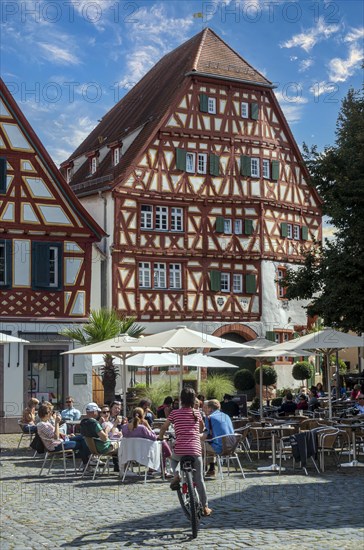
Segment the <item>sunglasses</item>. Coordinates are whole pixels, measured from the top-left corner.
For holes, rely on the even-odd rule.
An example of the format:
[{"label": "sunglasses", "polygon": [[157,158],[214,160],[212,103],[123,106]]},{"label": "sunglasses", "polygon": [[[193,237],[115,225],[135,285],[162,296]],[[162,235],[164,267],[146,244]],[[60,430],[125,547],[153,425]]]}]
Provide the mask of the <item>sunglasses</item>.
[{"label": "sunglasses", "polygon": [[66,401],[66,403],[73,403],[73,401]]},{"label": "sunglasses", "polygon": [[104,413],[110,413],[110,411],[108,410],[102,410],[102,413],[106,414]]}]

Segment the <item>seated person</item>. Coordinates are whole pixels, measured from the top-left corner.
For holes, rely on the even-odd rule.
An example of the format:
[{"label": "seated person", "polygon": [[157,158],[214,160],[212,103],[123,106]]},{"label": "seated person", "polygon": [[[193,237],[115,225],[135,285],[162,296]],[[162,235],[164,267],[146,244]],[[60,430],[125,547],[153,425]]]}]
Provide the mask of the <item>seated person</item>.
[{"label": "seated person", "polygon": [[117,432],[119,432],[118,428],[114,428],[114,422],[110,422],[110,407],[107,405],[103,405],[99,416],[98,420],[103,429],[107,434],[111,432],[117,434]]},{"label": "seated person", "polygon": [[108,421],[112,423],[113,433],[115,433],[117,428],[118,431],[121,431],[122,425],[127,422],[127,419],[123,417],[120,413],[121,413],[121,402],[119,401],[113,401],[110,405],[110,415]]},{"label": "seated person", "polygon": [[323,389],[323,386],[320,382],[316,384],[317,393],[317,397],[325,397],[325,393]]},{"label": "seated person", "polygon": [[[86,405],[86,412],[87,418],[81,419],[80,428],[82,436],[96,439],[95,440],[95,445],[98,452],[104,454],[117,454],[118,444],[119,443],[110,441],[108,434],[102,427],[97,419],[98,415],[101,410],[96,403],[92,402]],[[117,456],[113,457],[114,471],[119,471],[118,461]]]},{"label": "seated person", "polygon": [[[132,437],[150,439],[148,440],[157,441],[157,436],[151,429],[144,415],[144,410],[140,407],[138,407],[133,410],[132,415],[132,419],[129,423],[122,426],[122,433],[123,437],[127,438]],[[171,456],[171,451],[167,442],[163,440],[162,443],[162,447],[163,467],[165,470],[165,460]],[[165,471],[165,477],[170,477],[170,475]]]},{"label": "seated person", "polygon": [[235,416],[239,416],[240,411],[237,403],[233,401],[233,397],[229,394],[225,394],[223,398],[223,402],[221,402],[221,411],[231,417],[231,418]]},{"label": "seated person", "polygon": [[154,415],[151,410],[150,408],[152,404],[151,400],[147,398],[146,399],[142,399],[137,407],[141,407],[144,411],[144,417],[145,419],[148,423],[151,428],[152,428],[154,419]]},{"label": "seated person", "polygon": [[[211,456],[221,453],[223,448],[222,440],[220,436],[234,434],[234,429],[230,417],[220,410],[220,404],[218,400],[212,399],[204,403],[204,411],[206,415],[205,424],[207,431],[202,438],[205,442],[207,454]],[[210,459],[209,471],[207,472],[206,477],[215,477],[215,461]]]},{"label": "seated person", "polygon": [[74,400],[71,396],[67,397],[65,402],[66,404],[66,408],[61,411],[61,414],[62,420],[67,421],[76,421],[80,420],[81,416],[81,412],[78,409],[74,408]]},{"label": "seated person", "polygon": [[61,421],[61,414],[56,413],[54,417],[54,426],[50,421],[53,412],[51,406],[44,404],[39,406],[38,414],[41,421],[37,425],[37,432],[41,439],[46,449],[51,452],[60,451],[64,448],[65,450],[72,449],[77,451],[83,462],[85,465],[87,463],[90,452],[83,437],[81,435],[73,436],[68,440],[64,440],[59,430],[59,425]]},{"label": "seated person", "polygon": [[364,394],[360,393],[357,398],[354,407],[354,409],[358,410],[360,412],[357,414],[364,414]]},{"label": "seated person", "polygon": [[359,384],[355,384],[353,390],[351,391],[350,398],[352,400],[356,400],[361,393],[361,386]]},{"label": "seated person", "polygon": [[167,396],[164,400],[163,404],[157,408],[157,418],[167,418],[172,409],[173,398],[171,396]]},{"label": "seated person", "polygon": [[314,411],[315,409],[319,408],[319,402],[318,400],[316,387],[312,386],[310,390],[310,396],[308,404],[308,408],[310,411]]},{"label": "seated person", "polygon": [[297,408],[297,404],[293,401],[293,397],[291,393],[287,392],[285,399],[282,404],[279,408],[277,412],[282,413],[285,415],[290,415],[294,414]]},{"label": "seated person", "polygon": [[31,398],[28,402],[27,407],[23,410],[22,419],[21,421],[23,425],[21,430],[25,433],[31,433],[33,434],[37,432],[37,428],[35,420],[36,418],[36,408],[39,404],[39,400],[35,398]]},{"label": "seated person", "polygon": [[178,397],[176,398],[174,398],[173,401],[172,406],[172,410],[178,410],[180,407],[180,402]]},{"label": "seated person", "polygon": [[308,410],[308,400],[305,394],[301,394],[299,397],[299,400],[297,404],[296,405],[297,410]]}]

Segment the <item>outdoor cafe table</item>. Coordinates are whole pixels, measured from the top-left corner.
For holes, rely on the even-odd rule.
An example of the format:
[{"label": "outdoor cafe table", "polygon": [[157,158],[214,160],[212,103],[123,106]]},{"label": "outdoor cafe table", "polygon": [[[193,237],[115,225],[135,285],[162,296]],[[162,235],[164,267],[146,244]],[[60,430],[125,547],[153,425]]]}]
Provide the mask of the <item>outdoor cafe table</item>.
[{"label": "outdoor cafe table", "polygon": [[358,423],[352,422],[347,424],[341,423],[337,426],[341,428],[346,428],[351,430],[352,440],[352,448],[353,460],[350,462],[340,464],[341,467],[364,467],[364,463],[357,460],[356,455],[356,431],[359,429],[364,429],[364,422]]},{"label": "outdoor cafe table", "polygon": [[269,466],[258,467],[257,470],[260,471],[271,471],[275,472],[284,471],[286,468],[280,468],[276,461],[276,438],[277,434],[281,435],[283,430],[295,431],[295,428],[289,424],[281,423],[276,425],[268,426],[255,426],[254,430],[263,432],[270,432],[272,440],[272,464]]}]

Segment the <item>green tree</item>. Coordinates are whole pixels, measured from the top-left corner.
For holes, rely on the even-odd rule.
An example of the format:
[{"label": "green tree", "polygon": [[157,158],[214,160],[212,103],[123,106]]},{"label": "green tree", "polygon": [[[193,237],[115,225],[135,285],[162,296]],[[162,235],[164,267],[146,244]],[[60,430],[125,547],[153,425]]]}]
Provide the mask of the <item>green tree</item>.
[{"label": "green tree", "polygon": [[292,375],[295,380],[299,380],[303,383],[304,380],[307,380],[313,377],[313,366],[307,361],[299,361],[294,364],[292,368]]},{"label": "green tree", "polygon": [[336,128],[336,140],[334,146],[325,148],[320,154],[315,146],[310,149],[304,144],[304,157],[310,173],[312,185],[317,189],[323,200],[323,213],[328,216],[330,223],[334,226],[335,237],[323,246],[317,242],[317,248],[306,255],[303,267],[297,271],[288,270],[285,282],[287,289],[286,295],[288,299],[309,299],[310,303],[307,309],[309,314],[323,317],[325,324],[331,326],[360,333],[364,331],[364,270],[363,251],[364,229],[364,96],[363,91],[350,90],[343,101]]},{"label": "green tree", "polygon": [[[266,392],[267,400],[268,402],[268,386],[273,385],[276,383],[277,379],[277,374],[274,368],[268,365],[264,365],[261,367],[263,371],[263,384],[266,388]],[[259,367],[255,370],[254,374],[255,382],[260,385],[260,367]]]},{"label": "green tree", "polygon": [[253,389],[255,386],[255,381],[253,373],[247,369],[240,369],[235,373],[234,378],[234,385],[237,390],[242,391],[247,391]]},{"label": "green tree", "polygon": [[[125,317],[114,310],[100,309],[98,310],[91,310],[88,321],[84,325],[71,327],[62,331],[62,334],[77,341],[82,345],[87,345],[96,343],[113,338],[121,334],[127,334],[133,337],[139,337],[145,328],[135,324],[135,317]],[[110,355],[104,355],[104,365],[101,370],[103,387],[104,387],[104,402],[109,403],[114,399],[115,395],[116,379],[118,375],[118,371],[117,367],[114,363],[114,358]]]}]

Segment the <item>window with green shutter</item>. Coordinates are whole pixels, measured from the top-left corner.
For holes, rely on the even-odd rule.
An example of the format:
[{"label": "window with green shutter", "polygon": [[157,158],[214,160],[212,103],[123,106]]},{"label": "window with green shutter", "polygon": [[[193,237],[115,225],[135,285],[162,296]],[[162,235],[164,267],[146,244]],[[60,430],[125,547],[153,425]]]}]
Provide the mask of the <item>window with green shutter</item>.
[{"label": "window with green shutter", "polygon": [[210,270],[210,283],[211,291],[218,292],[221,290],[221,274],[220,272],[216,270],[212,270],[211,272]]},{"label": "window with green shutter", "polygon": [[275,342],[275,335],[274,331],[266,331],[265,338],[270,341]]},{"label": "window with green shutter", "polygon": [[302,226],[301,229],[301,236],[302,240],[308,240],[308,227],[304,226]]},{"label": "window with green shutter", "polygon": [[7,163],[6,158],[2,157],[0,159],[0,193],[4,194],[7,190],[7,179],[6,175],[7,169]]},{"label": "window with green shutter", "polygon": [[247,235],[251,235],[253,232],[253,221],[249,219],[245,219],[247,220],[244,220],[244,233]]},{"label": "window with green shutter", "polygon": [[240,160],[240,171],[241,175],[246,176],[251,176],[251,160],[249,156],[241,155]]},{"label": "window with green shutter", "polygon": [[254,120],[258,120],[259,116],[259,110],[258,103],[251,103],[250,110],[251,108],[251,118]]},{"label": "window with green shutter", "polygon": [[208,97],[206,94],[202,93],[200,93],[199,97],[199,101],[200,111],[203,112],[207,113],[208,111]]},{"label": "window with green shutter", "polygon": [[223,233],[224,231],[224,217],[220,216],[219,215],[216,219],[215,227],[215,231],[218,233]]},{"label": "window with green shutter", "polygon": [[176,169],[179,170],[186,171],[186,151],[182,149],[178,148],[176,148]]},{"label": "window with green shutter", "polygon": [[285,237],[284,238],[288,237],[288,224],[283,222],[281,224],[281,237]]},{"label": "window with green shutter", "polygon": [[63,283],[63,275],[62,268],[63,264],[62,249],[62,243],[37,242],[32,242],[32,288],[36,290],[42,289],[57,290],[61,290]]},{"label": "window with green shutter", "polygon": [[11,288],[12,284],[12,242],[9,238],[5,240],[0,240],[0,289],[4,289]]},{"label": "window with green shutter", "polygon": [[247,274],[245,277],[245,287],[246,293],[252,294],[256,293],[256,276],[253,274]]},{"label": "window with green shutter", "polygon": [[279,161],[273,160],[272,163],[271,177],[273,180],[277,180],[279,179],[280,165]]},{"label": "window with green shutter", "polygon": [[210,175],[217,176],[219,176],[219,157],[216,155],[212,153],[210,155]]}]

